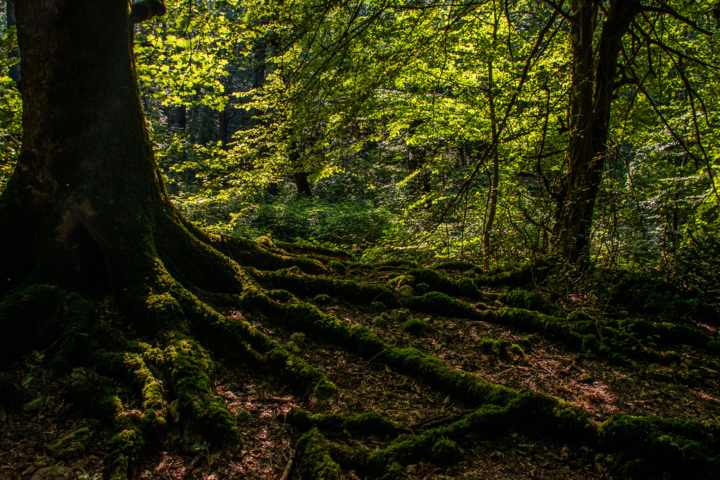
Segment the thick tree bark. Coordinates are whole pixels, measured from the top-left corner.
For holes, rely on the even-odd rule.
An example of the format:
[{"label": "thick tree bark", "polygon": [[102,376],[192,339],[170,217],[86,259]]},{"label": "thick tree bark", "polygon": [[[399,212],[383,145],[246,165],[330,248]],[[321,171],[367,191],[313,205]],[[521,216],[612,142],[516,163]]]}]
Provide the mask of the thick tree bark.
[{"label": "thick tree bark", "polygon": [[599,2],[592,0],[573,0],[571,4],[571,37],[573,56],[573,74],[571,87],[569,159],[568,173],[563,182],[555,218],[555,253],[571,264],[584,263],[589,255],[591,229],[596,197],[602,180],[603,165],[607,152],[613,86],[618,74],[618,57],[622,44],[622,39],[634,18],[642,9],[639,0],[612,0],[595,52],[594,40],[597,27]]},{"label": "thick tree bark", "polygon": [[[142,111],[133,58],[133,21],[163,10],[153,4],[142,8],[140,16],[127,0],[107,0],[101,7],[91,0],[58,0],[50,9],[47,4],[20,0],[16,1],[23,72],[24,134],[22,150],[14,173],[0,199],[0,294],[26,281],[49,283],[80,291],[123,292],[131,285],[153,285],[153,276],[162,276],[162,261],[181,270],[188,284],[215,290],[241,289],[239,268],[224,255],[206,244],[211,239],[187,223],[170,203],[153,154]],[[217,283],[202,271],[211,264],[224,264],[236,272]]]}]

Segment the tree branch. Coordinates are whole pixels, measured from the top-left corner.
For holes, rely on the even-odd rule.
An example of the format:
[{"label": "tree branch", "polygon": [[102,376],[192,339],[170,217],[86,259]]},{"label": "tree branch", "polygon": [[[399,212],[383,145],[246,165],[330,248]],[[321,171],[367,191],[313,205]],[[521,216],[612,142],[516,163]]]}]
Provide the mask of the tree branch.
[{"label": "tree branch", "polygon": [[696,22],[682,15],[678,12],[668,6],[660,7],[656,7],[644,6],[641,10],[648,12],[652,12],[669,15],[679,21],[686,24],[696,30],[708,36],[712,36],[713,33],[698,26]]},{"label": "tree branch", "polygon": [[167,12],[164,0],[141,0],[143,1],[131,4],[131,11],[133,23],[136,24],[146,21],[157,16],[163,16]]}]

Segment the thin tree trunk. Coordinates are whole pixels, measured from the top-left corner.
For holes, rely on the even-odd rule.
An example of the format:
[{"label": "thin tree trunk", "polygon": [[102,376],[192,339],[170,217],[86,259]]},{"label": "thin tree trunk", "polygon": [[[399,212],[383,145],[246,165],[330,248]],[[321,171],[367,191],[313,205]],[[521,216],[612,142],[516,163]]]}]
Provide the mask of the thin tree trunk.
[{"label": "thin tree trunk", "polygon": [[563,181],[555,219],[553,251],[570,264],[582,265],[589,259],[591,230],[596,198],[602,179],[604,162],[607,152],[613,86],[618,74],[618,57],[622,44],[622,39],[634,18],[642,9],[638,0],[618,0],[612,3],[602,30],[596,53],[593,49],[598,11],[598,3],[591,0],[574,0],[571,4],[572,11],[571,32],[573,73],[571,91],[570,120],[570,136],[568,152],[568,172]]},{"label": "thin tree trunk", "polygon": [[[498,196],[499,180],[499,158],[497,142],[493,142],[494,147],[492,152],[493,166],[492,181],[490,187],[490,194],[487,219],[483,229],[483,270],[489,271],[491,246],[491,235],[496,213]],[[491,122],[491,130],[492,138],[495,139],[497,134],[497,123],[494,96],[494,87],[493,64],[492,59],[488,63],[488,94]],[[499,17],[495,15],[493,30],[493,43],[497,38],[497,33]]]}]

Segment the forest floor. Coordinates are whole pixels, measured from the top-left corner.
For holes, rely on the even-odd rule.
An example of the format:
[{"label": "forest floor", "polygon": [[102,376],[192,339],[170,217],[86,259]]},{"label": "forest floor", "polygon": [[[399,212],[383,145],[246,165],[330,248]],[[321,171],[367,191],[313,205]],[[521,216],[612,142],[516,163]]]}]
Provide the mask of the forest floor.
[{"label": "forest floor", "polygon": [[[416,378],[403,375],[376,359],[366,359],[326,341],[296,335],[279,322],[261,315],[218,308],[225,315],[241,316],[324,373],[339,388],[339,395],[327,402],[296,395],[273,378],[221,357],[215,359],[219,368],[215,387],[232,413],[242,419],[240,447],[219,452],[204,443],[189,445],[183,441],[183,419],[173,422],[159,447],[150,448],[134,463],[131,478],[154,478],[171,480],[251,478],[258,479],[301,478],[295,455],[296,443],[302,432],[289,424],[286,415],[293,406],[314,413],[335,413],[347,416],[373,411],[408,429],[404,436],[413,436],[430,428],[450,424],[478,409]],[[317,308],[350,324],[368,327],[386,343],[397,348],[411,347],[442,360],[450,367],[511,388],[554,396],[589,412],[598,425],[614,414],[648,415],[698,421],[717,421],[720,408],[717,362],[702,351],[685,345],[676,349],[683,359],[661,376],[654,373],[660,367],[638,359],[616,364],[590,353],[581,353],[550,337],[523,333],[513,328],[465,318],[409,312],[425,324],[425,332],[417,336],[402,329],[407,312],[378,321],[378,313],[370,307],[337,299]],[[15,363],[7,373],[21,386],[23,407],[0,417],[0,480],[102,479],[102,459],[113,428],[86,417],[65,400],[68,383],[87,372],[82,369],[60,374],[48,368],[44,352],[36,352]],[[513,431],[500,435],[469,434],[460,443],[464,458],[453,466],[439,466],[428,457],[405,467],[411,479],[475,478],[500,479],[594,479],[613,478],[604,454],[586,445],[559,440],[540,431]],[[394,439],[372,436],[358,436],[345,431],[325,434],[330,441],[372,449],[386,448]],[[352,279],[362,283],[384,283],[388,269],[355,271],[335,278]],[[520,346],[502,356],[477,349],[480,340],[497,338]],[[690,385],[674,375],[685,364],[705,365],[702,381]],[[79,447],[63,450],[53,444],[74,434]],[[130,392],[119,385],[118,393],[125,404],[141,408]],[[368,478],[361,473],[344,469],[346,479]],[[501,289],[480,288],[489,299]],[[503,306],[496,300],[489,308]],[[313,304],[314,298],[299,298]]]}]

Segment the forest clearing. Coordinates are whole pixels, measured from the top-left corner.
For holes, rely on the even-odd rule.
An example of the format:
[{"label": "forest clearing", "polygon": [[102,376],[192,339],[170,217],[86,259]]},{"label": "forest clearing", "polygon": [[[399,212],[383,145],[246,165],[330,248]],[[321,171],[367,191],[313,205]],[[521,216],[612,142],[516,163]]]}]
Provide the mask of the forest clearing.
[{"label": "forest clearing", "polygon": [[716,189],[720,4],[713,1],[635,0],[330,1],[82,0],[5,0],[0,14],[0,353],[0,480],[258,479],[714,479],[720,477],[720,241],[720,197]]}]

